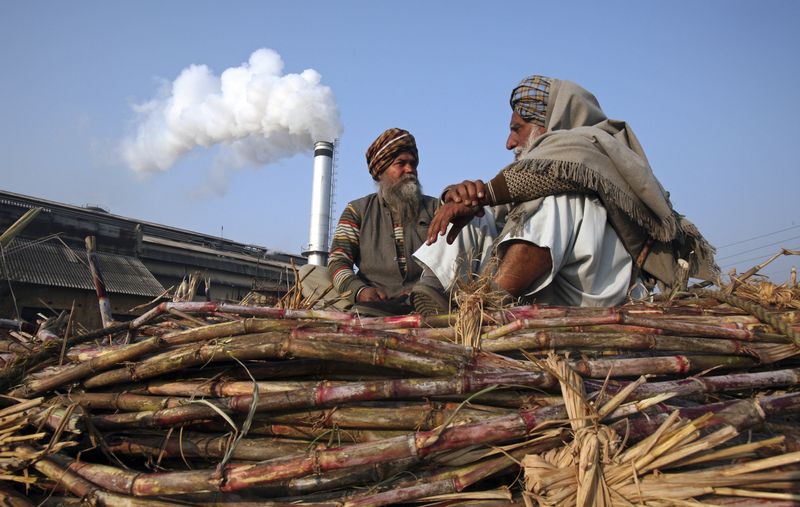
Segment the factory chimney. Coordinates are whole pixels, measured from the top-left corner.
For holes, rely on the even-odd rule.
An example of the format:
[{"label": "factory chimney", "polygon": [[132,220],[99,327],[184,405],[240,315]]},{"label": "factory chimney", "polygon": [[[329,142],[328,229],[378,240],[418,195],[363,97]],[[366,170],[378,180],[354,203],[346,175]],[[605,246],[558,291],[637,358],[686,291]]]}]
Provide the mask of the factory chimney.
[{"label": "factory chimney", "polygon": [[309,243],[308,248],[303,254],[307,256],[309,264],[323,266],[327,264],[329,246],[328,242],[330,223],[332,183],[332,166],[334,147],[332,142],[319,141],[314,144],[314,158]]}]

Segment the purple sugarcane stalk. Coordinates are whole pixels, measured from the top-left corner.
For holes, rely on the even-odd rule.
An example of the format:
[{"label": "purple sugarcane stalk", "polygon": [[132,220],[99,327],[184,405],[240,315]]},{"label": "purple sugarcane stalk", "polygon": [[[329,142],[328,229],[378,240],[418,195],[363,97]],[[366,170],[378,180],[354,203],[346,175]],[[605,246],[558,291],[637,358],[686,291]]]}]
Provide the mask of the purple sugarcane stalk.
[{"label": "purple sugarcane stalk", "polygon": [[101,272],[99,268],[99,264],[95,247],[95,236],[87,236],[85,240],[86,246],[88,264],[91,272],[92,279],[98,299],[99,308],[103,326],[107,327],[113,324],[113,320],[111,306],[109,298],[106,292],[106,285]]}]

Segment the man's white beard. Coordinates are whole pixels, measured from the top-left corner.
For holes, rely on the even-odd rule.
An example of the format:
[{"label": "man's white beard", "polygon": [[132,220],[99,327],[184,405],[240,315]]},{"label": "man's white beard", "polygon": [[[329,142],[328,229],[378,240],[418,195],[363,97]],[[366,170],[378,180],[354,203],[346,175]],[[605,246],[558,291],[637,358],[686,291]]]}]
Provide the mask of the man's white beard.
[{"label": "man's white beard", "polygon": [[387,204],[392,212],[395,220],[399,219],[404,225],[413,222],[418,216],[422,195],[422,189],[416,176],[412,174],[404,175],[397,183],[392,183],[385,179],[378,182],[378,190],[379,194]]},{"label": "man's white beard", "polygon": [[535,140],[543,134],[538,128],[533,128],[525,142],[522,146],[518,146],[513,150],[515,158],[515,161],[520,159],[522,155],[528,152],[532,147]]}]

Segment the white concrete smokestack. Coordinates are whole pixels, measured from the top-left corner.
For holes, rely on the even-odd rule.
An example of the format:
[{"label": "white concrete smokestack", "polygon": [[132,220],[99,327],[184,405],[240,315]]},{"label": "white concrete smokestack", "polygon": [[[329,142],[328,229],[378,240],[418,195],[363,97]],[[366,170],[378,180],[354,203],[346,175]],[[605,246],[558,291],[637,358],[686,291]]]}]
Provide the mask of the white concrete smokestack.
[{"label": "white concrete smokestack", "polygon": [[333,144],[329,142],[319,141],[314,144],[314,161],[309,241],[308,250],[302,253],[307,256],[309,264],[324,266],[327,262],[329,247],[328,243],[331,208]]}]

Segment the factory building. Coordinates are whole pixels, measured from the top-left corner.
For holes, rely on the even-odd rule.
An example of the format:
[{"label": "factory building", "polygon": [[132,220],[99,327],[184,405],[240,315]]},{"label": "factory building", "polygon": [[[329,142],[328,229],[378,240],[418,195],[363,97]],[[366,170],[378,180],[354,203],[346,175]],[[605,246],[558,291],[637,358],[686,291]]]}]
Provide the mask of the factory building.
[{"label": "factory building", "polygon": [[98,262],[103,276],[115,319],[123,320],[142,313],[155,298],[162,300],[193,273],[200,273],[203,282],[197,285],[195,300],[209,298],[219,301],[239,302],[247,296],[257,295],[260,302],[273,303],[294,283],[291,267],[306,264],[305,257],[276,251],[260,246],[244,244],[218,237],[120,216],[99,208],[74,206],[0,190],[0,234],[31,208],[43,208],[34,220],[0,252],[0,317],[18,317],[31,321],[37,313],[50,314],[75,307],[74,318],[88,328],[101,327],[95,291],[87,260],[85,241],[86,236],[95,236]]}]

